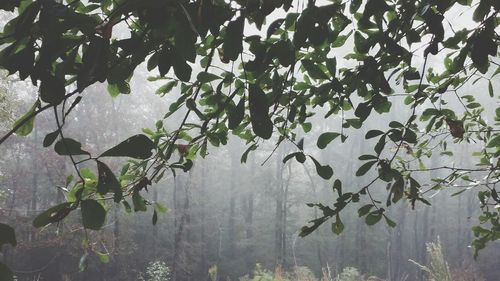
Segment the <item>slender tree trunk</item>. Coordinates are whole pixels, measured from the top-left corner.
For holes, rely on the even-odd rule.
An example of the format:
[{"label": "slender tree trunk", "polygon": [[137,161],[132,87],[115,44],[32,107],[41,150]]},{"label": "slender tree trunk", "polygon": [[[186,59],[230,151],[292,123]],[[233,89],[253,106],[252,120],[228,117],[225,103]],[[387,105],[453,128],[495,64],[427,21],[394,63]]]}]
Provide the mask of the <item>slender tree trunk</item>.
[{"label": "slender tree trunk", "polygon": [[199,193],[201,198],[200,203],[200,240],[201,244],[200,249],[200,276],[204,276],[202,280],[206,280],[208,271],[207,250],[208,250],[205,223],[206,225],[206,203],[207,195],[206,191],[207,187],[206,182],[206,161],[201,163],[202,167],[201,174],[201,189]]},{"label": "slender tree trunk", "polygon": [[[235,216],[236,196],[236,192],[235,190],[236,186],[235,177],[230,175],[230,198],[229,207],[228,230],[228,249],[229,247],[228,254],[229,258],[234,258],[235,254],[235,244],[236,240],[235,235]],[[231,153],[231,166],[230,170],[232,171],[231,175],[235,174],[237,160],[236,157],[236,153]]]},{"label": "slender tree trunk", "polygon": [[276,174],[275,176],[276,180],[275,199],[276,197],[275,214],[275,247],[274,251],[275,255],[275,268],[279,267],[283,265],[282,246],[283,229],[282,225],[283,219],[283,173],[282,152],[282,148],[280,145],[276,158]]},{"label": "slender tree trunk", "polygon": [[393,238],[394,242],[392,248],[393,252],[391,255],[395,262],[393,270],[392,280],[400,280],[405,272],[404,267],[405,269],[405,261],[403,261],[404,253],[403,253],[405,248],[403,245],[403,240],[404,242],[403,236],[405,228],[405,222],[407,211],[407,207],[403,202],[398,209],[399,216],[398,217],[398,224],[393,232]]},{"label": "slender tree trunk", "polygon": [[[246,256],[245,254],[246,260],[247,268],[252,268],[255,266],[255,262],[253,259],[254,250],[253,239],[253,224],[254,202],[254,190],[250,189],[247,194],[246,203],[245,226],[246,224],[246,238],[247,242],[246,251]],[[252,161],[250,165],[250,175],[254,175],[255,171],[255,159],[256,158],[252,157]]]},{"label": "slender tree trunk", "polygon": [[[36,146],[38,143],[38,130],[36,125],[33,132],[34,134],[34,138],[32,146],[32,154],[34,159],[32,159],[32,185],[31,196],[30,215],[35,216],[37,211],[38,195],[38,164],[38,152]],[[36,240],[36,229],[31,230],[29,240],[32,241]]]},{"label": "slender tree trunk", "polygon": [[[158,252],[158,246],[157,248],[158,242],[158,230],[159,226],[157,225],[152,225],[153,229],[152,230],[152,237],[153,235],[152,242],[152,252],[154,257],[157,258]],[[153,190],[153,201],[156,203],[158,200],[158,191],[156,187]]]},{"label": "slender tree trunk", "polygon": [[174,246],[172,266],[172,277],[173,281],[177,281],[178,274],[179,268],[178,262],[179,258],[179,247],[180,241],[179,228],[178,223],[179,225],[179,219],[180,211],[178,207],[178,193],[179,181],[178,176],[175,176],[174,179],[173,203],[174,221]]},{"label": "slender tree trunk", "polygon": [[290,183],[290,181],[292,177],[292,169],[291,162],[289,162],[288,167],[288,178],[284,189],[283,196],[283,204],[282,206],[283,210],[282,231],[282,248],[283,266],[285,267],[287,266],[286,259],[287,253],[286,249],[287,233],[287,227],[288,205],[287,203],[288,199],[288,195]]},{"label": "slender tree trunk", "polygon": [[365,233],[364,221],[360,219],[358,219],[356,225],[356,242],[357,248],[356,253],[357,263],[361,272],[367,272],[367,253],[366,249],[367,249]]}]

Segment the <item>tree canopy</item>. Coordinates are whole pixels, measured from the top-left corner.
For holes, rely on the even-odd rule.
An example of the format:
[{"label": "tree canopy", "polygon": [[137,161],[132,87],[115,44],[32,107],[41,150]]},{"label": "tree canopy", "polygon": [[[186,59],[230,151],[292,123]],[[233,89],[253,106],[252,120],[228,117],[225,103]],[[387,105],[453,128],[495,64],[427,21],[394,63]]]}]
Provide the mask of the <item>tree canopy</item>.
[{"label": "tree canopy", "polygon": [[[57,153],[71,158],[75,171],[67,180],[68,201],[42,213],[32,222],[37,228],[63,220],[70,213],[80,208],[83,226],[96,231],[104,225],[106,214],[105,202],[113,200],[137,211],[145,211],[153,206],[141,196],[152,182],[160,180],[166,172],[189,171],[198,156],[205,157],[209,150],[227,143],[230,133],[243,139],[249,148],[241,156],[242,162],[267,139],[277,146],[285,142],[293,143],[297,149],[282,161],[312,161],[319,176],[331,182],[337,200],[330,205],[310,204],[320,210],[321,216],[302,228],[301,236],[307,235],[326,222],[332,219],[332,231],[339,235],[344,227],[340,214],[346,206],[368,196],[371,203],[360,207],[358,211],[370,226],[384,220],[390,227],[396,225],[385,213],[385,208],[404,199],[413,204],[430,204],[425,198],[425,192],[454,186],[459,182],[467,182],[477,194],[482,212],[479,225],[472,229],[476,238],[473,245],[477,252],[489,242],[500,238],[498,181],[500,173],[500,107],[492,111],[486,108],[499,99],[494,90],[496,76],[500,71],[498,56],[499,1],[489,0],[423,0],[417,1],[399,0],[303,1],[281,0],[195,0],[108,0],[98,1],[11,0],[0,3],[0,9],[13,12],[14,17],[4,26],[0,39],[0,67],[38,87],[38,97],[30,110],[15,123],[13,129],[1,139],[0,144],[14,133],[23,137],[31,133],[38,113],[51,110],[58,129],[44,137],[43,147],[52,146]],[[178,90],[180,94],[154,128],[133,136],[97,155],[91,155],[79,141],[64,133],[65,119],[85,96],[85,89],[96,83],[106,83],[109,94],[114,96],[130,94],[130,81],[136,69],[144,63],[151,74],[150,80],[166,82],[156,92],[161,96]],[[363,177],[370,169],[377,172],[366,186],[343,188],[329,163],[322,163],[309,152],[316,147],[303,139],[320,120],[316,116],[338,123],[339,130],[322,132],[316,143],[318,150],[349,140],[349,132],[360,129],[369,120],[391,112],[395,106],[407,106],[409,115],[387,123],[384,129],[368,128],[365,138],[368,145],[373,145],[373,154],[352,156],[364,161],[354,176]],[[427,168],[421,160],[435,153],[453,157],[447,146],[449,142],[470,143],[480,147],[474,153],[475,167],[436,166]],[[425,184],[419,182],[415,174],[437,169],[448,171],[449,175]],[[108,157],[129,157],[118,177],[106,164]],[[387,198],[373,198],[369,189],[380,181],[387,185]],[[489,93],[462,93],[463,85],[486,83]],[[164,125],[176,111],[184,115],[176,130],[167,131]],[[2,243],[16,244],[10,227],[1,225]],[[448,16],[458,11],[466,27],[456,30]],[[78,167],[83,162],[96,163],[97,175]],[[459,188],[457,195],[469,188]],[[430,66],[429,60],[439,61]]]}]

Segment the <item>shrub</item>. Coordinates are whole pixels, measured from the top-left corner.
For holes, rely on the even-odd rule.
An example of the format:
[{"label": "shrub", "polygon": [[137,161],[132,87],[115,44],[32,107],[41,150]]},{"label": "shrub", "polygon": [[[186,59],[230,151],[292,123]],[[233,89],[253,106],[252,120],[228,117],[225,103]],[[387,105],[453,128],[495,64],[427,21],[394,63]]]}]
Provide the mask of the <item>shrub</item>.
[{"label": "shrub", "polygon": [[149,263],[144,273],[140,273],[138,277],[138,280],[143,281],[170,281],[170,273],[171,275],[170,269],[164,262],[160,261],[154,261]]}]

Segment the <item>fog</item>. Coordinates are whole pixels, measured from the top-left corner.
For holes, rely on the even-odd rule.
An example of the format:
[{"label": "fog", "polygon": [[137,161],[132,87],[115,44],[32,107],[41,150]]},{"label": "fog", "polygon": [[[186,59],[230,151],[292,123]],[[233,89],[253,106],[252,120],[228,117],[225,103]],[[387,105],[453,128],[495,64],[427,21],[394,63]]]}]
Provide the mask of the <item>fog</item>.
[{"label": "fog", "polygon": [[[484,175],[477,172],[472,183],[460,182],[451,187],[435,188],[431,179],[448,175],[446,171],[436,170],[417,173],[430,206],[418,202],[414,209],[408,201],[403,200],[387,208],[387,214],[397,225],[392,229],[384,221],[370,227],[358,215],[358,209],[369,202],[367,197],[347,207],[340,215],[345,228],[339,236],[332,233],[333,218],[307,237],[299,237],[300,229],[322,214],[318,208],[307,206],[311,203],[335,204],[336,192],[332,189],[335,178],[342,180],[344,190],[356,192],[371,181],[376,173],[371,171],[363,177],[354,176],[362,162],[356,159],[359,155],[372,153],[376,141],[363,138],[368,130],[385,129],[391,120],[405,121],[411,113],[410,107],[403,104],[405,96],[400,86],[391,81],[396,93],[389,98],[393,106],[388,114],[373,113],[359,130],[342,127],[342,118],[349,118],[349,112],[344,117],[335,114],[325,120],[326,109],[312,107],[311,132],[305,133],[303,128],[297,128],[298,139],[304,138],[304,150],[334,169],[333,180],[325,180],[317,175],[314,164],[308,160],[303,164],[293,160],[283,163],[283,158],[297,149],[292,143],[284,142],[276,148],[277,138],[261,143],[257,149],[249,152],[245,164],[241,157],[251,145],[230,133],[227,145],[208,145],[208,156],[195,158],[193,169],[187,171],[166,172],[161,180],[152,184],[142,195],[151,203],[146,212],[128,212],[125,205],[109,202],[106,223],[100,232],[82,228],[80,212],[73,212],[61,222],[36,230],[31,222],[37,214],[65,200],[68,192],[65,182],[68,175],[75,174],[71,160],[42,145],[45,135],[57,129],[51,113],[38,115],[33,132],[27,137],[13,136],[1,146],[0,169],[0,220],[15,227],[18,243],[16,248],[4,248],[2,259],[9,265],[19,280],[175,280],[189,281],[222,280],[391,280],[396,281],[429,280],[422,267],[431,259],[428,249],[439,248],[455,280],[500,280],[500,243],[492,242],[474,259],[471,244],[474,237],[471,228],[477,224],[480,211],[475,187]],[[153,129],[179,95],[178,88],[163,96],[154,93],[166,80],[147,81],[157,72],[148,73],[144,65],[135,71],[131,86],[131,94],[112,97],[107,93],[107,83],[95,84],[86,90],[82,101],[66,119],[65,135],[80,141],[87,152],[97,155],[130,136]],[[18,118],[32,106],[38,90],[28,83],[2,72],[0,80],[0,135],[4,135]],[[471,153],[482,148],[479,144],[463,142],[455,143],[451,139],[444,151],[452,152],[454,156],[433,152],[421,163],[413,163],[417,167],[456,166],[474,168]],[[338,139],[323,150],[316,146],[317,137],[324,132],[342,130],[348,137],[344,143]],[[489,92],[487,82],[470,83],[461,89],[460,95]],[[380,182],[371,186],[371,196],[385,204],[388,193],[386,183]],[[181,110],[162,122],[166,130],[173,131],[178,127],[185,112]],[[486,107],[487,116],[492,116],[499,100],[477,97]],[[106,162],[117,176],[127,158],[119,158]],[[444,98],[459,116],[464,109],[454,95]],[[429,61],[431,67],[440,67],[444,54]],[[338,57],[353,48],[349,40],[346,46],[338,50]],[[84,163],[78,166],[97,173],[96,165]],[[339,67],[351,67],[353,62],[339,58]],[[442,148],[438,135],[431,144]],[[230,65],[217,62],[219,67],[230,70]],[[152,223],[154,209],[158,218],[156,225]],[[498,92],[499,81],[497,77],[493,84]],[[350,279],[334,279],[340,276],[355,276]],[[92,252],[81,242],[91,244]],[[80,269],[85,255],[85,270]],[[190,122],[197,122],[196,116],[192,116]],[[460,16],[452,11],[454,20]],[[248,35],[258,31],[250,29]],[[149,278],[155,274],[159,279]]]}]

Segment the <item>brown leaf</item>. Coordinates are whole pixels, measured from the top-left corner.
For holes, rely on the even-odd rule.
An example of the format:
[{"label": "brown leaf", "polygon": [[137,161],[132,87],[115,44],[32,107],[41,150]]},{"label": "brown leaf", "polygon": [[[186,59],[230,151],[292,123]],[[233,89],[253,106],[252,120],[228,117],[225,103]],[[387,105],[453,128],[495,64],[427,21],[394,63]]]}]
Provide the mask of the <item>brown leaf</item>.
[{"label": "brown leaf", "polygon": [[464,135],[465,131],[463,124],[463,121],[455,121],[457,120],[446,119],[446,123],[448,124],[450,132],[453,137],[462,139]]}]

